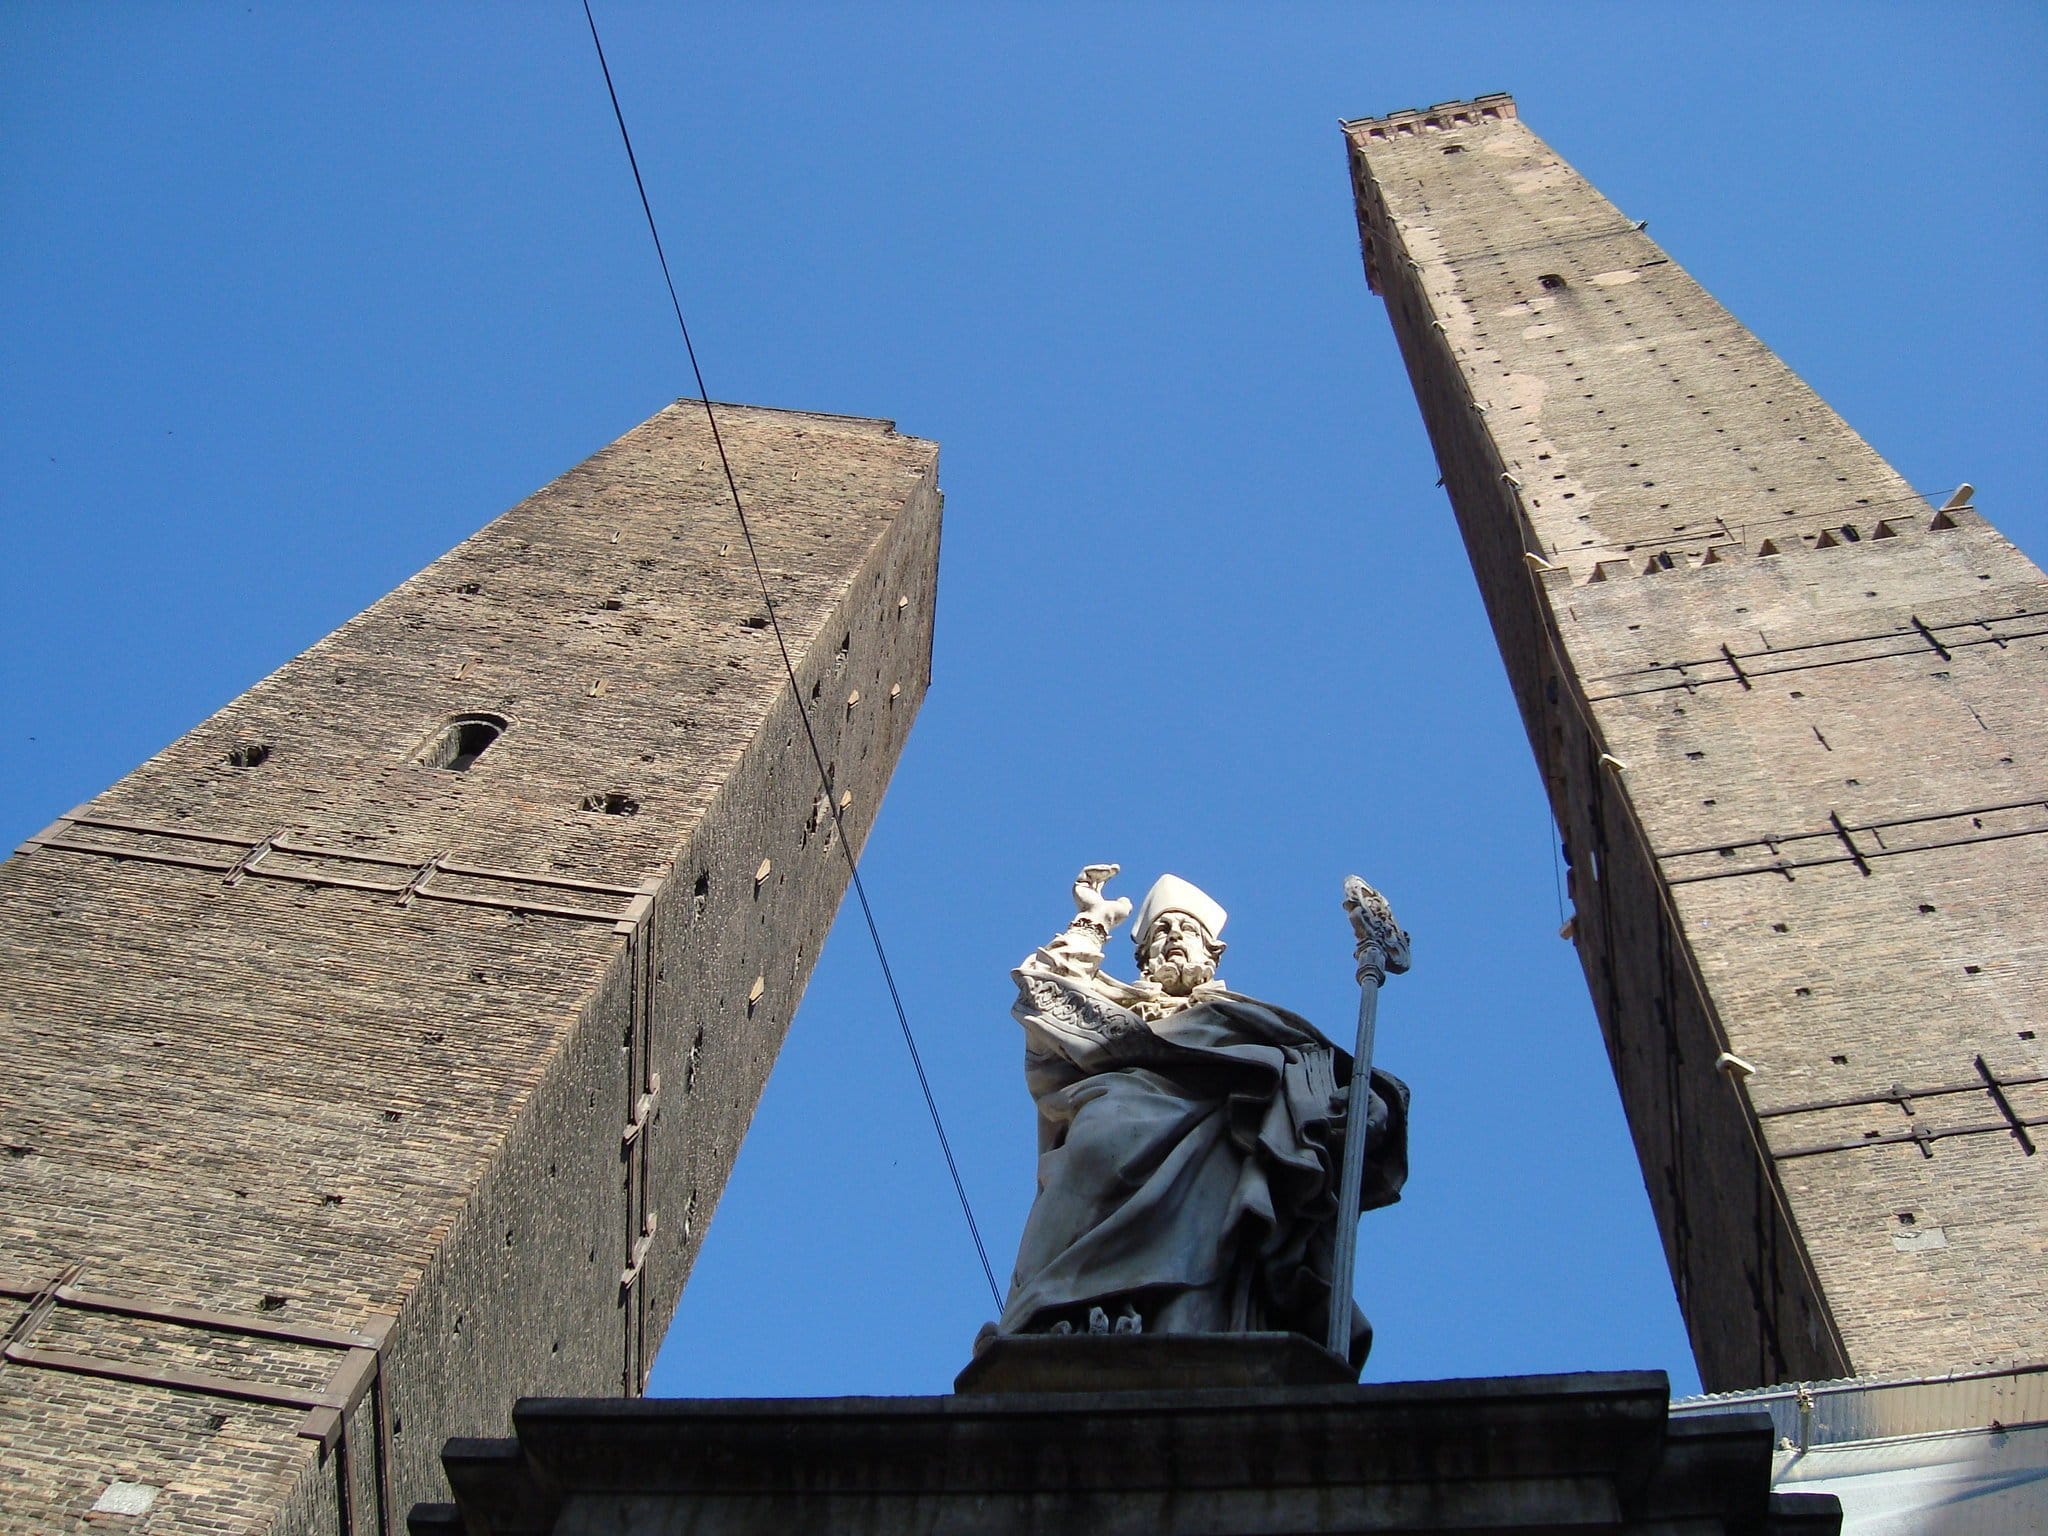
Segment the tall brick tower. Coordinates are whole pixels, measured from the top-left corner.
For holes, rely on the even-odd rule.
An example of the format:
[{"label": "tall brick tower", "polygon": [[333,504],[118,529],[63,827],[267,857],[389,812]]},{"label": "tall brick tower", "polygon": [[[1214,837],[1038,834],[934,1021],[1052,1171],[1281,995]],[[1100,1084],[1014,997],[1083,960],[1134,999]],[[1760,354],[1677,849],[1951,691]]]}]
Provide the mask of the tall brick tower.
[{"label": "tall brick tower", "polygon": [[[0,1531],[29,1536],[141,1513],[148,1532],[393,1533],[408,1506],[440,1487],[439,1451],[448,1435],[502,1432],[515,1395],[638,1393],[841,891],[847,867],[699,406],[667,408],[486,528],[0,864]],[[849,837],[865,835],[928,681],[939,515],[935,447],[871,420],[725,406],[720,415]]]},{"label": "tall brick tower", "polygon": [[1573,866],[1574,928],[1704,1382],[1716,1390],[1794,1379],[2048,1361],[2048,1031],[2048,583],[1961,495],[1931,506],[1768,350],[1494,96],[1345,125],[1369,284],[1384,296]]}]

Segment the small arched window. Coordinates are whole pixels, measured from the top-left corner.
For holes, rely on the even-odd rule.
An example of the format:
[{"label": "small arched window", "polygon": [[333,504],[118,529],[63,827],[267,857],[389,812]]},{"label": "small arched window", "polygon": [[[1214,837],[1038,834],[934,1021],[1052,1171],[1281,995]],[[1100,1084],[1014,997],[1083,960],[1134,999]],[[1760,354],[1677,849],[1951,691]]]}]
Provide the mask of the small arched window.
[{"label": "small arched window", "polygon": [[494,743],[508,727],[508,721],[502,716],[486,713],[472,713],[455,716],[444,725],[417,754],[417,761],[424,766],[458,772],[467,771],[480,755]]}]

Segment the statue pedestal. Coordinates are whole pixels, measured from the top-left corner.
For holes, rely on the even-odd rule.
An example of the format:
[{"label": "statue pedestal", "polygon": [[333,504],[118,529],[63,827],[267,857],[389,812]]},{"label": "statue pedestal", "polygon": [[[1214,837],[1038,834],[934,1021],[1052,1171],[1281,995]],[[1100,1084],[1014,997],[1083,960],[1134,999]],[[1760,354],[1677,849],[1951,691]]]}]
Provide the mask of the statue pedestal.
[{"label": "statue pedestal", "polygon": [[[516,1440],[450,1440],[442,1457],[455,1502],[413,1509],[411,1536],[590,1536],[593,1532],[743,1536],[850,1533],[866,1536],[1261,1536],[1386,1532],[1420,1536],[1523,1536],[1532,1531],[1638,1536],[1832,1536],[1841,1518],[1833,1496],[1770,1494],[1773,1424],[1764,1412],[1672,1420],[1662,1373],[1617,1373],[1384,1384],[1218,1385],[1228,1371],[1264,1377],[1340,1367],[1311,1342],[1085,1336],[997,1341],[1019,1347],[984,1349],[963,1375],[969,1389],[946,1397],[788,1400],[523,1400],[513,1412]],[[1104,1387],[1107,1377],[1142,1372],[1146,1388]]]},{"label": "statue pedestal", "polygon": [[955,1377],[954,1390],[959,1394],[1074,1393],[1300,1388],[1354,1384],[1358,1373],[1348,1363],[1306,1337],[1292,1333],[1249,1334],[1020,1335],[984,1337],[970,1364]]}]

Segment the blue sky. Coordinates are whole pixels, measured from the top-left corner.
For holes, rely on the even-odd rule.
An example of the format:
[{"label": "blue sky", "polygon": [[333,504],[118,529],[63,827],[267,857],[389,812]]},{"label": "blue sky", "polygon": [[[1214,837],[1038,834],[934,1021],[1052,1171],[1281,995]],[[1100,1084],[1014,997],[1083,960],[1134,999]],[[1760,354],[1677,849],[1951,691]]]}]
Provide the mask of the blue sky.
[{"label": "blue sky", "polygon": [[[948,508],[934,687],[871,841],[865,875],[985,1234],[1004,1272],[1031,1195],[1033,1139],[1005,973],[1067,916],[1066,884],[1083,861],[1120,860],[1129,893],[1171,867],[1232,908],[1228,980],[1348,1032],[1354,1000],[1338,882],[1355,868],[1388,892],[1416,938],[1416,969],[1387,990],[1379,1056],[1415,1087],[1414,1172],[1404,1204],[1366,1221],[1359,1290],[1380,1334],[1369,1379],[1654,1366],[1697,1384],[1585,991],[1560,923],[1548,817],[1383,312],[1362,281],[1337,119],[1497,90],[1928,493],[1974,481],[1981,508],[2037,559],[2048,544],[2037,464],[2048,384],[2046,14],[2034,6],[637,6],[603,3],[598,17],[714,395],[885,417],[940,442]],[[688,379],[577,5],[5,7],[0,23],[0,842],[11,843],[97,790],[519,498],[685,391]],[[656,1371],[656,1391],[694,1395],[944,1391],[990,1306],[857,918],[824,953]]]}]

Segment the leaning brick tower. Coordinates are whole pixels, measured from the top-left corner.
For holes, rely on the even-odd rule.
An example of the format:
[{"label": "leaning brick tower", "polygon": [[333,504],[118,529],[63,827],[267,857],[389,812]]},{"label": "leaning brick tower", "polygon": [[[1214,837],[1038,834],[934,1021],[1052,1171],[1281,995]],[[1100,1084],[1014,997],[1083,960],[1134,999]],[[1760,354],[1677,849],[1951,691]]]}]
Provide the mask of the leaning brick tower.
[{"label": "leaning brick tower", "polygon": [[2048,1043],[2048,582],[1960,493],[1934,507],[1640,230],[1521,123],[1511,98],[1494,96],[1345,125],[1368,282],[1385,299],[1572,866],[1573,937],[1588,978],[1703,1379],[1714,1391],[1795,1379],[2048,1364]]},{"label": "leaning brick tower", "polygon": [[935,448],[880,421],[726,406],[720,414],[837,803],[826,800],[699,405],[667,408],[472,537],[0,865],[0,1528],[13,1536],[98,1529],[394,1536],[406,1508],[440,1487],[439,1449],[450,1435],[503,1433],[516,1395],[637,1394],[845,882],[845,836],[865,836],[928,681],[940,512]]}]

